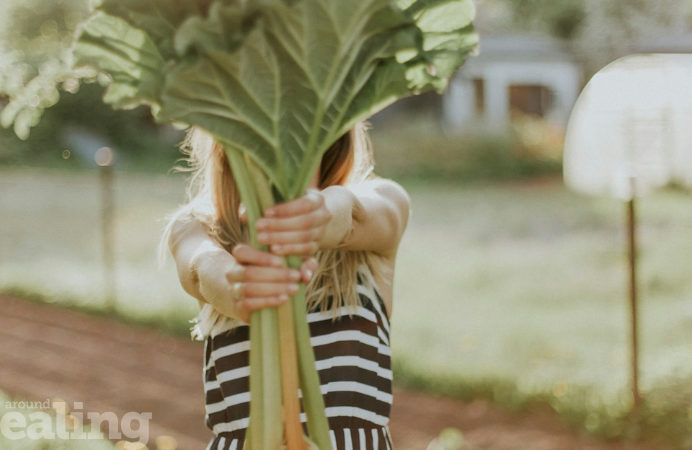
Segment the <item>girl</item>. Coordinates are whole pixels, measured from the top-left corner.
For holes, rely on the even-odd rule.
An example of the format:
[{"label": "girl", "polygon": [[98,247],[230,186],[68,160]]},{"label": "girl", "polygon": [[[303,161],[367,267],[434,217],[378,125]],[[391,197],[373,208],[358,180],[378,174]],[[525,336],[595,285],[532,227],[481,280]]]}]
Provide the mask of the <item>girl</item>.
[{"label": "girl", "polygon": [[[395,256],[408,220],[410,203],[407,193],[396,183],[373,176],[369,142],[363,124],[358,124],[334,144],[324,156],[306,195],[296,200],[269,208],[257,223],[259,241],[269,246],[270,252],[262,252],[247,245],[246,220],[229,165],[222,148],[200,130],[193,129],[188,136],[186,150],[193,175],[188,190],[189,202],[178,210],[169,221],[162,239],[161,256],[167,245],[174,257],[183,289],[199,301],[200,309],[192,335],[205,342],[204,383],[206,398],[206,425],[216,434],[207,448],[211,450],[242,450],[249,416],[249,316],[256,309],[279,306],[297,292],[299,281],[307,284],[308,320],[334,449],[392,449],[388,426],[392,398],[389,335],[389,319],[392,309],[392,284]],[[304,255],[304,263],[299,271],[284,268],[278,255]]]}]

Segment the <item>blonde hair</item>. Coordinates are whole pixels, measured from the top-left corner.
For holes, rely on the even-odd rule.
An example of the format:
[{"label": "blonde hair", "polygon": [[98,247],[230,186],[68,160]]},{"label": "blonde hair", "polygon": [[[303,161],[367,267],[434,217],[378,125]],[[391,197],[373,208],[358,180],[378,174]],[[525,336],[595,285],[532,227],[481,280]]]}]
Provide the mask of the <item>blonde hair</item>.
[{"label": "blonde hair", "polygon": [[[187,187],[187,201],[167,218],[168,222],[163,232],[158,251],[160,266],[164,265],[173,228],[176,223],[196,220],[205,225],[210,236],[216,239],[229,253],[236,244],[247,241],[247,231],[238,218],[240,199],[227,158],[222,146],[203,130],[192,127],[180,149],[188,157],[183,159],[189,167],[173,167],[177,171],[191,172]],[[373,288],[374,282],[370,274],[381,272],[385,267],[377,256],[369,252],[359,251],[348,251],[336,248],[317,253],[318,268],[306,290],[309,310],[331,311],[335,319],[339,309],[345,306],[352,311],[361,306],[357,288],[359,274],[365,267],[370,272],[361,277],[361,283],[368,288]],[[375,177],[371,146],[364,123],[358,123],[329,149],[322,158],[319,181],[319,189],[335,185],[350,185],[359,183]],[[216,321],[215,317],[206,320]]]}]

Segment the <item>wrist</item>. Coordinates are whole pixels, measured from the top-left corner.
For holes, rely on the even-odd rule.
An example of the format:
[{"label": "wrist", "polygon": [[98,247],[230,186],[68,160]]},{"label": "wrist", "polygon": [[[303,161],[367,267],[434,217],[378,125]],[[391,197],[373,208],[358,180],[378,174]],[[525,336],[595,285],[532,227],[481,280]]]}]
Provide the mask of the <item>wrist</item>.
[{"label": "wrist", "polygon": [[213,268],[219,265],[215,262],[219,257],[230,256],[226,250],[216,245],[210,241],[204,241],[193,254],[190,259],[187,271],[187,278],[193,286],[193,290],[199,294],[197,298],[207,303],[212,303],[211,299],[207,298],[201,291],[200,277],[207,272],[208,267]]},{"label": "wrist", "polygon": [[321,191],[325,202],[325,206],[331,215],[331,219],[327,225],[324,235],[319,243],[320,250],[326,250],[336,248],[342,245],[347,241],[353,230],[354,222],[354,209],[357,203],[357,199],[351,190],[343,186],[331,186]]}]

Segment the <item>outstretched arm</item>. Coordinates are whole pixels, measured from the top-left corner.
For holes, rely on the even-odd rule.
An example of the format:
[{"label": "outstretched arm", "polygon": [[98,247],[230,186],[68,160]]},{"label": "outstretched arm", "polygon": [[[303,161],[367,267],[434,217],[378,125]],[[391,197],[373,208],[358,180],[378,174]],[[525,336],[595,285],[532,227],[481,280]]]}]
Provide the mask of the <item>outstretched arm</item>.
[{"label": "outstretched arm", "polygon": [[[277,256],[254,249],[247,245],[239,244],[230,253],[208,234],[206,227],[196,220],[190,221],[179,221],[174,224],[169,241],[169,246],[177,265],[180,282],[185,291],[203,303],[210,303],[221,313],[248,323],[252,311],[281,304],[298,291],[298,281],[308,282],[316,269],[314,260],[307,260],[300,271],[284,268],[281,259]],[[233,286],[241,282],[241,292]]]},{"label": "outstretched arm", "polygon": [[311,191],[305,196],[299,199],[269,208],[262,219],[257,222],[261,242],[270,245],[273,253],[280,254],[300,253],[337,248],[348,250],[359,250],[370,251],[389,258],[395,254],[408,221],[410,206],[410,200],[405,190],[394,181],[383,179],[374,179],[352,186],[333,186],[320,191]]},{"label": "outstretched arm", "polygon": [[297,291],[298,280],[308,283],[317,266],[313,259],[305,263],[300,272],[282,267],[279,255],[297,254],[309,257],[317,251],[335,248],[370,251],[387,258],[394,257],[408,220],[410,203],[408,195],[399,185],[389,180],[376,179],[351,187],[334,186],[321,191],[312,191],[299,199],[269,208],[257,223],[259,241],[270,246],[271,252],[263,252],[243,244],[237,245],[230,254],[207,233],[206,227],[196,220],[177,222],[172,230],[169,245],[177,265],[181,284],[186,291],[201,302],[212,303],[222,314],[248,322],[251,311],[281,304]]}]

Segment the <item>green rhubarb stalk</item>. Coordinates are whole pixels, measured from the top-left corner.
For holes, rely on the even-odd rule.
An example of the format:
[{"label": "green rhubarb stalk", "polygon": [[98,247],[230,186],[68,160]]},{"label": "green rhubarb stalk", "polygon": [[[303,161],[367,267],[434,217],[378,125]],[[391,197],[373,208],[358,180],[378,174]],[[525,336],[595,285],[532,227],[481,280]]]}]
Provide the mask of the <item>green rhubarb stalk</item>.
[{"label": "green rhubarb stalk", "polygon": [[262,450],[278,450],[284,443],[283,435],[282,408],[281,378],[277,311],[275,307],[261,310],[254,313],[261,316],[262,351],[262,370],[260,374],[264,383],[264,396],[261,411],[263,430],[263,446],[257,447]]},{"label": "green rhubarb stalk", "polygon": [[[262,316],[262,365],[263,369],[262,378],[265,383],[265,396],[262,403],[263,433],[264,444],[270,449],[276,449],[283,444],[283,427],[278,427],[274,424],[282,423],[281,411],[282,391],[282,381],[284,377],[281,365],[281,345],[277,308],[268,308],[253,313]],[[252,183],[255,190],[256,200],[259,206],[260,216],[264,215],[264,211],[275,203],[268,181],[254,164],[248,155],[244,153],[245,166],[252,179]],[[255,240],[252,244],[257,248],[267,250],[266,246],[262,246],[257,242],[255,232]],[[248,224],[251,228],[256,230],[255,223],[248,220]],[[271,395],[266,395],[267,385],[271,387]],[[250,372],[251,377],[253,371],[251,367]],[[271,366],[271,370],[266,369]]]},{"label": "green rhubarb stalk", "polygon": [[[250,407],[250,423],[246,435],[250,437],[254,448],[258,450],[278,450],[283,443],[283,424],[281,418],[281,405],[282,401],[278,325],[276,308],[258,310],[251,315],[250,332],[250,388],[251,392]],[[263,250],[268,250],[257,241],[256,222],[263,214],[261,196],[266,201],[266,190],[259,189],[247,160],[243,154],[229,145],[224,145],[225,150],[234,175],[241,198],[245,205],[251,246]]]},{"label": "green rhubarb stalk", "polygon": [[[293,308],[296,337],[298,348],[298,361],[303,408],[306,414],[309,436],[319,449],[323,450],[332,448],[329,432],[329,426],[325,411],[325,404],[320,388],[321,384],[316,369],[314,351],[310,342],[310,331],[307,321],[307,316],[305,294],[305,287],[301,284],[301,290],[293,297]],[[289,267],[296,268],[300,267],[302,263],[302,258],[298,256],[288,256]]]},{"label": "green rhubarb stalk", "polygon": [[[288,337],[287,346],[291,347],[291,341],[295,342],[294,348],[297,353],[297,360],[298,368],[296,368],[296,358],[282,353],[282,357],[286,364],[287,373],[282,371],[282,382],[290,384],[292,380],[290,373],[298,372],[303,399],[303,405],[307,418],[308,431],[311,439],[322,450],[328,450],[332,448],[329,433],[329,424],[326,417],[324,400],[320,388],[321,384],[315,368],[315,360],[314,351],[310,342],[310,332],[307,320],[305,286],[301,285],[299,292],[290,300],[290,314],[294,317],[284,317],[286,325],[293,324],[292,329],[284,328],[283,332],[296,338]],[[273,203],[269,183],[266,178],[247,156],[246,163],[253,177],[255,190],[261,203],[268,206]],[[302,257],[293,255],[285,258],[289,268],[300,269],[302,262]],[[285,415],[287,421],[296,416],[299,425],[299,409],[291,406],[289,402],[284,402],[284,406],[298,413],[295,415],[287,409]],[[284,398],[291,397],[296,390],[284,384]],[[287,422],[287,440],[289,434],[294,435],[297,431],[289,431]],[[299,448],[305,448],[302,441]],[[280,342],[284,345],[284,338]],[[300,435],[303,435],[301,426]]]},{"label": "green rhubarb stalk", "polygon": [[254,441],[258,443],[258,449],[262,442],[262,429],[258,421],[259,409],[264,401],[264,391],[263,378],[256,376],[252,376],[253,373],[263,373],[262,361],[261,330],[261,316],[258,314],[252,314],[250,318],[250,348],[249,361],[251,370],[249,383],[251,395],[250,400],[250,419],[247,431],[244,449],[249,450],[249,442]]},{"label": "green rhubarb stalk", "polygon": [[305,446],[303,435],[303,430],[300,419],[301,410],[298,396],[299,378],[297,360],[297,348],[295,332],[295,328],[292,305],[292,300],[285,303],[278,308],[279,324],[279,330],[281,350],[280,356],[281,360],[282,386],[284,413],[284,421],[287,446],[288,450],[303,450]]},{"label": "green rhubarb stalk", "polygon": [[[292,306],[292,301],[288,301],[277,309],[280,349],[280,367],[283,404],[283,415],[285,435],[287,450],[304,450],[305,444],[300,417],[300,404],[298,396],[299,381],[295,329]],[[253,178],[261,209],[264,211],[275,204],[269,181],[265,174],[252,161],[246,153],[245,157],[246,163]],[[287,265],[286,259],[282,258],[285,266]]]}]

